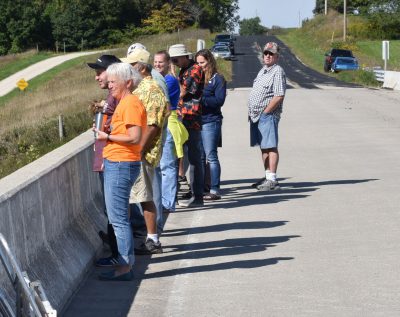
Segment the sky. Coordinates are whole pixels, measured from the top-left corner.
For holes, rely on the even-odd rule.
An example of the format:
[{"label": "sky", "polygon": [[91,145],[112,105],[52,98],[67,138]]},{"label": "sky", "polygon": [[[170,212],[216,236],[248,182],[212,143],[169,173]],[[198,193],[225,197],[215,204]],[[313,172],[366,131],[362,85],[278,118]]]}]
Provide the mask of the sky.
[{"label": "sky", "polygon": [[261,24],[271,29],[272,25],[284,27],[299,27],[299,21],[313,17],[312,11],[315,7],[316,0],[239,0],[239,9],[238,14],[240,15],[240,19],[247,18],[253,18],[257,16],[261,19]]}]

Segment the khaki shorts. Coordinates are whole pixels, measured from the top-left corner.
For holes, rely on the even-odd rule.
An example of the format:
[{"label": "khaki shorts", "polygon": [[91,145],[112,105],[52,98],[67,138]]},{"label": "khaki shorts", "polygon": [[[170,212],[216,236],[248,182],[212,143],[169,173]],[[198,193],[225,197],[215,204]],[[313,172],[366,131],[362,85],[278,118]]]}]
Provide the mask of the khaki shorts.
[{"label": "khaki shorts", "polygon": [[154,167],[152,166],[143,159],[141,167],[140,173],[133,186],[131,190],[129,203],[139,203],[153,201],[153,192],[152,185],[154,174]]}]

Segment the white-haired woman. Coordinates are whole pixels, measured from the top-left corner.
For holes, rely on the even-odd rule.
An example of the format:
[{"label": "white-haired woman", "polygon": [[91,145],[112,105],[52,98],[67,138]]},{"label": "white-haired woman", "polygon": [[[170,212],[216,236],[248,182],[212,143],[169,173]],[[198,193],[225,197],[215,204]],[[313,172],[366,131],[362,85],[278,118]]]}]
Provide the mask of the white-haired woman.
[{"label": "white-haired woman", "polygon": [[129,207],[129,199],[131,188],[139,174],[141,161],[141,150],[140,143],[142,132],[146,125],[146,114],[145,109],[138,97],[132,95],[131,91],[138,85],[142,77],[131,65],[123,63],[111,64],[107,69],[107,75],[110,92],[119,102],[114,112],[110,126],[111,134],[96,130],[99,139],[108,141],[103,151],[104,165],[104,186],[106,206],[109,220],[115,231],[119,254],[119,264],[116,269],[109,272],[100,274],[99,278],[103,280],[118,281],[128,281],[133,279],[134,252],[132,230],[130,224],[128,211]]}]

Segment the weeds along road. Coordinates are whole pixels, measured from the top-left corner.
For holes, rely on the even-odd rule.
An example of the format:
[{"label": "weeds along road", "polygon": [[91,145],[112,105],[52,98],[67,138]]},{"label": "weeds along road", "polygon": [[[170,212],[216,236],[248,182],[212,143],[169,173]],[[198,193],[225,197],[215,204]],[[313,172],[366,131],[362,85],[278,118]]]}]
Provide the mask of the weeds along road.
[{"label": "weeds along road", "polygon": [[92,51],[90,52],[80,52],[67,54],[49,58],[40,62],[34,64],[0,81],[0,97],[5,95],[17,88],[16,84],[20,79],[24,79],[27,81],[55,67],[64,62],[81,56],[95,54],[101,51]]}]

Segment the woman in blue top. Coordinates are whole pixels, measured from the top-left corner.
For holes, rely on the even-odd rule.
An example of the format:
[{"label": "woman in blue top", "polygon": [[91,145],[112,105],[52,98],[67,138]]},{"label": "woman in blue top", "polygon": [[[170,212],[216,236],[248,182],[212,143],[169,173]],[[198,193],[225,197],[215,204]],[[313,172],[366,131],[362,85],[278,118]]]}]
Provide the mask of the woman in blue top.
[{"label": "woman in blue top", "polygon": [[221,169],[218,157],[218,146],[221,140],[221,130],[223,115],[222,117],[221,108],[225,102],[226,94],[226,82],[223,76],[218,73],[215,59],[210,50],[204,49],[196,53],[196,61],[202,68],[205,74],[205,84],[201,100],[202,110],[202,129],[201,133],[204,150],[203,157],[204,164],[208,161],[210,170],[211,185],[210,192],[204,195],[204,200],[217,200],[221,198],[220,193],[220,181]]}]

